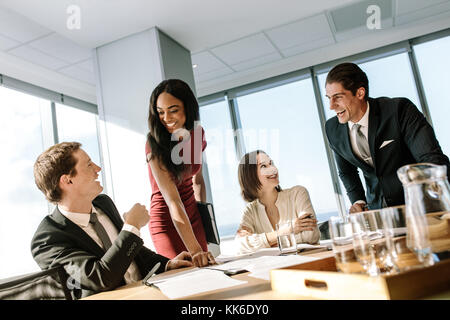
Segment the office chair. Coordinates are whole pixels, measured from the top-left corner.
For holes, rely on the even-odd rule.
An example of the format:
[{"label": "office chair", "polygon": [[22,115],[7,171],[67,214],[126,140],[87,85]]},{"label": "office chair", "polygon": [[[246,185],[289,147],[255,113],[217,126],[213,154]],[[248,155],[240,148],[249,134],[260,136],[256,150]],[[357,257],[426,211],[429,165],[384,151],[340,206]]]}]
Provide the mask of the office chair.
[{"label": "office chair", "polygon": [[0,300],[65,300],[63,299],[72,300],[69,289],[66,287],[67,276],[62,266],[43,271],[6,279],[0,280]]}]

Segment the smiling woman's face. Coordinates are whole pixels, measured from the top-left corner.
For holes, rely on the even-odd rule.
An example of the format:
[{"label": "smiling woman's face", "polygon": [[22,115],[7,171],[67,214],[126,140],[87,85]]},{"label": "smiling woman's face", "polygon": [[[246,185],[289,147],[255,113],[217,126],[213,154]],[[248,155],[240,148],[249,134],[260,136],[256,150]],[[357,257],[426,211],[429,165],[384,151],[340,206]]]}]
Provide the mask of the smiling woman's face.
[{"label": "smiling woman's face", "polygon": [[164,92],[159,95],[156,103],[158,115],[161,122],[168,131],[170,133],[172,133],[178,129],[183,128],[186,121],[186,117],[184,107],[184,103],[169,93]]},{"label": "smiling woman's face", "polygon": [[259,153],[257,156],[257,172],[258,178],[261,184],[261,191],[269,190],[274,188],[279,185],[279,179],[277,167],[273,163],[272,159],[268,155],[264,153]]}]

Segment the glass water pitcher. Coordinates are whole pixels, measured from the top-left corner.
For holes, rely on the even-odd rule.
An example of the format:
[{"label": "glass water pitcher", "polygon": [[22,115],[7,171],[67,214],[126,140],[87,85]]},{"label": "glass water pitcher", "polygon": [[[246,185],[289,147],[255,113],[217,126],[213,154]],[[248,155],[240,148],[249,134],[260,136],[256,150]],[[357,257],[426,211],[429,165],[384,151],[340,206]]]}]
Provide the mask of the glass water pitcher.
[{"label": "glass water pitcher", "polygon": [[398,176],[403,185],[405,198],[407,233],[407,245],[416,255],[418,259],[425,267],[434,264],[433,256],[433,252],[439,252],[449,250],[450,240],[449,232],[450,224],[450,189],[447,177],[447,167],[444,165],[437,165],[429,163],[420,163],[402,166],[397,172]]}]

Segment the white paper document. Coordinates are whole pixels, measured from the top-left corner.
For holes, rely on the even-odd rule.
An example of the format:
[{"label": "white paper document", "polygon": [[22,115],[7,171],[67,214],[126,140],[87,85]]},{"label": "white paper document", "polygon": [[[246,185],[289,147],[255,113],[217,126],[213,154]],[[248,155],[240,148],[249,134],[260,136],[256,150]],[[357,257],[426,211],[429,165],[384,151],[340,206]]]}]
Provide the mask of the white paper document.
[{"label": "white paper document", "polygon": [[175,299],[209,291],[231,287],[246,283],[248,282],[233,279],[226,275],[221,271],[206,269],[197,269],[197,270],[185,273],[178,276],[175,275],[163,281],[154,284],[170,299]]},{"label": "white paper document", "polygon": [[240,259],[215,266],[214,265],[214,269],[220,270],[243,269],[247,270],[250,272],[249,276],[266,280],[270,280],[270,270],[299,264],[319,259],[311,257],[298,255],[287,255],[285,256],[263,256],[256,258]]},{"label": "white paper document", "polygon": [[148,279],[146,279],[148,280],[144,283],[149,286],[153,284],[155,284],[172,279],[176,277],[180,277],[187,274],[195,272],[199,270],[200,270],[197,266],[196,268],[192,268],[187,270],[180,271],[176,273],[168,273],[170,274],[164,273],[166,272],[160,274],[154,275]]},{"label": "white paper document", "polygon": [[245,254],[237,255],[224,255],[222,254],[215,258],[216,262],[219,263],[223,263],[240,259],[253,258],[255,258],[263,256],[276,256],[280,255],[280,252],[278,247],[275,247],[271,248],[264,248],[259,250],[255,252]]},{"label": "white paper document", "polygon": [[287,256],[266,257],[268,256],[257,258],[252,260],[250,265],[245,268],[251,272],[249,276],[266,280],[270,281],[270,270],[277,269],[293,265],[296,265],[316,260],[319,258],[310,257],[298,255],[285,255]]}]

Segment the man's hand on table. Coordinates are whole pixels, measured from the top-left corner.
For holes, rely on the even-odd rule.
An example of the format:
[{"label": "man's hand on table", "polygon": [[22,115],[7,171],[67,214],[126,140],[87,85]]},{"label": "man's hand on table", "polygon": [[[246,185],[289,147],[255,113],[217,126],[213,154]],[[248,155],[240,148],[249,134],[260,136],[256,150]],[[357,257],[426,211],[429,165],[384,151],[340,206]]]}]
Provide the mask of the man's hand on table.
[{"label": "man's hand on table", "polygon": [[354,213],[358,213],[364,211],[368,211],[368,209],[366,203],[360,202],[356,202],[350,207],[349,212],[350,214]]},{"label": "man's hand on table", "polygon": [[189,252],[183,251],[175,257],[168,262],[167,267],[167,271],[175,269],[187,267],[193,267],[192,258]]}]

